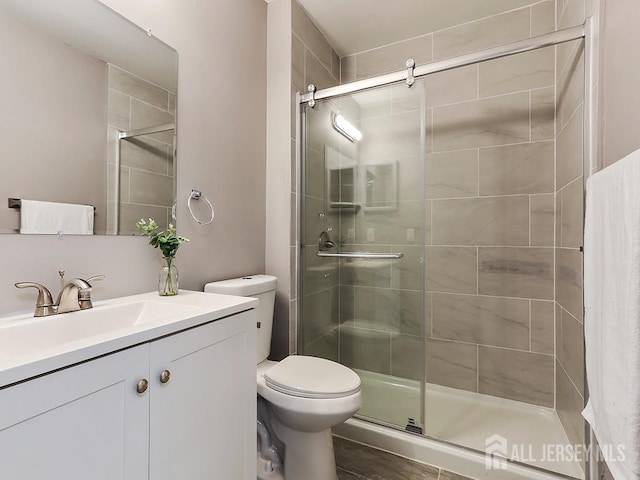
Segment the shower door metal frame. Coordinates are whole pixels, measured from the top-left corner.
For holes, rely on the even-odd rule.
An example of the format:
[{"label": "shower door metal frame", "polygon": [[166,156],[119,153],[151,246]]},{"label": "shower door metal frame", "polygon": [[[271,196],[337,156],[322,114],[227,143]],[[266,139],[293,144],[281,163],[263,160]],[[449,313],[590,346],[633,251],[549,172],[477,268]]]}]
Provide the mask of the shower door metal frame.
[{"label": "shower door metal frame", "polygon": [[[483,50],[429,63],[416,67],[413,71],[413,78],[418,78],[427,75],[487,61],[523,53],[580,39],[585,37],[586,28],[584,24],[573,27]],[[407,80],[408,76],[407,69],[399,71],[316,91],[310,88],[310,93],[298,95],[298,103],[304,103],[322,99],[326,99]]]},{"label": "shower door metal frame", "polygon": [[[584,192],[586,196],[586,182],[590,174],[604,167],[599,163],[593,166],[593,159],[600,148],[597,136],[597,105],[590,93],[595,81],[593,67],[594,57],[597,53],[597,31],[599,23],[599,12],[586,18],[584,24],[504,45],[417,66],[413,70],[413,78],[418,78],[435,73],[553,46],[581,39],[584,40],[585,69],[584,74],[583,145],[583,172]],[[303,275],[300,267],[301,241],[304,231],[301,216],[304,206],[304,189],[305,139],[301,138],[301,133],[306,131],[306,116],[304,112],[305,104],[314,105],[316,100],[332,98],[408,80],[408,72],[406,68],[399,71],[320,90],[311,87],[308,93],[297,92],[296,97],[296,165],[297,169],[296,182],[297,202],[295,202],[298,240],[295,249],[298,299],[296,325],[296,340],[298,344],[302,336],[301,322],[303,305],[299,298]],[[589,448],[590,455],[586,463],[585,480],[597,480],[598,464],[595,449]],[[593,432],[585,421],[585,445],[595,444]],[[436,441],[464,449],[465,447],[435,438],[429,437]],[[547,470],[527,464],[522,464],[535,471],[548,472]],[[585,374],[584,392],[588,391]]]}]

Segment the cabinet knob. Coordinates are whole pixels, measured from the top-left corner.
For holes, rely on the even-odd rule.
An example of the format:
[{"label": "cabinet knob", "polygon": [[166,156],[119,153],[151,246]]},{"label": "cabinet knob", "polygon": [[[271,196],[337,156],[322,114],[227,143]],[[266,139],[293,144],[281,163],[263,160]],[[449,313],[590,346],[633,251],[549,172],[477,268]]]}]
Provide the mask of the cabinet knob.
[{"label": "cabinet knob", "polygon": [[170,377],[171,374],[169,370],[164,370],[160,375],[160,381],[162,384],[166,384],[169,381]]},{"label": "cabinet knob", "polygon": [[148,380],[146,379],[141,379],[137,384],[137,385],[136,389],[138,394],[143,394],[148,388]]}]

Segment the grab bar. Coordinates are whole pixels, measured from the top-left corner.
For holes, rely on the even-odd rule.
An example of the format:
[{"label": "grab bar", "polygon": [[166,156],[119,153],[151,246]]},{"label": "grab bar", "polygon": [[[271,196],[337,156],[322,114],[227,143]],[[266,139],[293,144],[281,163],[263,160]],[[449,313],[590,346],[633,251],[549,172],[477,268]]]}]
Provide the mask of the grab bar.
[{"label": "grab bar", "polygon": [[315,254],[319,257],[326,257],[349,258],[355,258],[378,259],[399,259],[403,257],[403,253],[382,253],[360,252],[331,253],[322,251],[319,251]]}]

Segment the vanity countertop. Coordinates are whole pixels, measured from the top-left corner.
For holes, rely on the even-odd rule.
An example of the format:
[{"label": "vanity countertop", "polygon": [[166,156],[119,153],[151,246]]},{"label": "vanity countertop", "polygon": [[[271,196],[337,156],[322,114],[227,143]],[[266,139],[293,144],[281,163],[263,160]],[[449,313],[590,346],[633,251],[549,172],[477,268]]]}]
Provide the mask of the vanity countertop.
[{"label": "vanity countertop", "polygon": [[178,296],[162,297],[155,292],[117,298],[93,303],[94,307],[88,310],[36,318],[32,317],[32,313],[0,317],[0,388],[59,369],[219,319],[257,307],[258,299],[181,290]]}]

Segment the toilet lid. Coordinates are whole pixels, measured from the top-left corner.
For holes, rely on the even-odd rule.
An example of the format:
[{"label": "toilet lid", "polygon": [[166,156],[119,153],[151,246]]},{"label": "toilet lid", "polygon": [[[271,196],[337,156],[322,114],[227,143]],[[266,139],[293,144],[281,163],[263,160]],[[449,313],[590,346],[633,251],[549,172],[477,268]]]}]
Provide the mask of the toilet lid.
[{"label": "toilet lid", "polygon": [[287,357],[268,370],[264,375],[266,385],[274,390],[294,396],[309,398],[336,398],[345,397],[357,393],[360,389],[360,377],[349,368],[335,362],[320,358],[295,355]]}]

